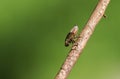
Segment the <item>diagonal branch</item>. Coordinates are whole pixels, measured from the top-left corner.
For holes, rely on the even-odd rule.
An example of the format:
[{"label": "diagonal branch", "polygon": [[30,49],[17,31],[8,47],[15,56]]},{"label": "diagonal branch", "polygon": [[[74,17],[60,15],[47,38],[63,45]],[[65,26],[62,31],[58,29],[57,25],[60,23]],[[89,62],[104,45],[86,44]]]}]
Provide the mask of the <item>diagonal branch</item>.
[{"label": "diagonal branch", "polygon": [[86,44],[88,40],[92,34],[96,26],[100,20],[103,16],[106,8],[110,1],[111,0],[99,0],[99,1],[96,7],[88,21],[84,28],[80,34],[78,39],[77,40],[73,45],[67,57],[62,66],[60,70],[56,76],[55,79],[66,79],[68,76],[71,70],[78,59],[80,55],[82,52],[82,51]]}]

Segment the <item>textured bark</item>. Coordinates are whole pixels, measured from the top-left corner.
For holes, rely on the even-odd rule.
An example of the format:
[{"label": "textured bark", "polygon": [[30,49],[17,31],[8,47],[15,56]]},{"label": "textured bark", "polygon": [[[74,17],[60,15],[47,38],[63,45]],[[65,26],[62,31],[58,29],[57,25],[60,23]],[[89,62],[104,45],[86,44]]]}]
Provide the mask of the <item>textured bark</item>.
[{"label": "textured bark", "polygon": [[86,44],[88,40],[92,34],[96,26],[100,20],[103,16],[106,8],[110,1],[111,0],[99,0],[97,5],[88,21],[84,28],[80,34],[77,40],[73,45],[70,51],[69,52],[69,53],[66,59],[57,75],[56,75],[55,79],[66,79],[68,76],[71,70],[78,59],[80,55],[82,52],[82,51]]}]

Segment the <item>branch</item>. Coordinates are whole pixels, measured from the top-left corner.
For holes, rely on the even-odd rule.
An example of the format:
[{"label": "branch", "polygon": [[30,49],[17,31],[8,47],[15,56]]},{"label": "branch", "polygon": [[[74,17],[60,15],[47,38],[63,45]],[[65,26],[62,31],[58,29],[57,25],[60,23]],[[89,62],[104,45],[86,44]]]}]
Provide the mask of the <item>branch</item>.
[{"label": "branch", "polygon": [[82,52],[82,51],[86,44],[88,40],[92,34],[96,26],[100,20],[103,16],[106,8],[110,1],[111,0],[99,0],[99,1],[96,7],[88,21],[84,28],[80,34],[78,39],[77,40],[73,45],[67,57],[60,70],[56,76],[55,79],[66,79],[68,76],[71,70],[75,64],[79,57]]}]

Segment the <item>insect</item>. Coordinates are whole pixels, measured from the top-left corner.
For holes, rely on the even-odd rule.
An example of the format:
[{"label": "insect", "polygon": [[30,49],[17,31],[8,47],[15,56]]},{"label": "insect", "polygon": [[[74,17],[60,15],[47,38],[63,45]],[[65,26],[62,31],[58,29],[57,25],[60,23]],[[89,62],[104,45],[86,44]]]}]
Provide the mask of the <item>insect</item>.
[{"label": "insect", "polygon": [[65,46],[68,47],[70,43],[74,43],[77,35],[78,30],[78,26],[76,24],[70,31],[67,35],[65,39]]}]

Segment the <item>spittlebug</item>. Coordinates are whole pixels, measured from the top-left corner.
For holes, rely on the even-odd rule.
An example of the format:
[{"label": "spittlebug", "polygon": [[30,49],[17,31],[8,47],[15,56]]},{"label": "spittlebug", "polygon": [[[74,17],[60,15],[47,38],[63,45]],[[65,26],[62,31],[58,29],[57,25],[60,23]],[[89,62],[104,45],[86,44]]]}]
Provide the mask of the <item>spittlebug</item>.
[{"label": "spittlebug", "polygon": [[76,24],[70,31],[67,35],[65,39],[65,46],[68,47],[70,43],[74,43],[77,35],[78,30],[78,26]]}]

